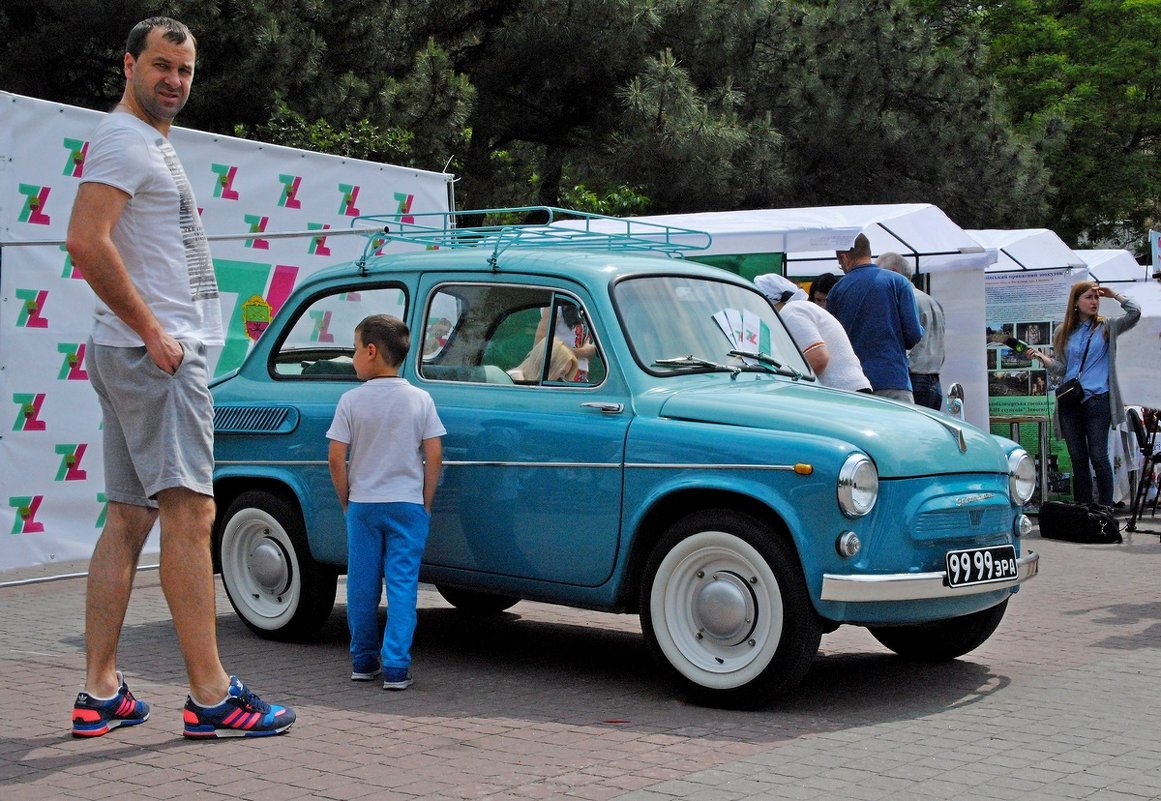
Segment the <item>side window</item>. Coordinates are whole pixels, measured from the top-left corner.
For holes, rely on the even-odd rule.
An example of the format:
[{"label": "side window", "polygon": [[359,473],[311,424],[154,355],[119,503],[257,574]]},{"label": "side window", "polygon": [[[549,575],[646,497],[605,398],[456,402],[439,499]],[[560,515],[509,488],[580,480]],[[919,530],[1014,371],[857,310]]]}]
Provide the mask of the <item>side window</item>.
[{"label": "side window", "polygon": [[316,298],[303,308],[273,355],[272,372],[278,376],[333,379],[338,378],[356,378],[352,361],[355,325],[370,314],[386,314],[406,320],[406,294],[398,286],[327,294]]},{"label": "side window", "polygon": [[[539,287],[466,284],[444,286],[434,293],[425,318],[424,347],[419,373],[426,379],[480,383],[537,385],[541,384],[568,385],[596,383],[604,377],[604,368],[586,317],[576,299]],[[552,350],[547,354],[546,336],[550,323],[558,335],[551,338]],[[594,362],[598,367],[594,381]]]},{"label": "side window", "polygon": [[[604,378],[605,370],[592,326],[587,315],[575,298],[557,294],[554,299],[552,306],[543,310],[534,348],[524,366],[525,373],[530,370],[535,380],[551,384],[570,383],[590,385],[600,383]],[[551,351],[546,347],[543,332],[552,330]]]}]

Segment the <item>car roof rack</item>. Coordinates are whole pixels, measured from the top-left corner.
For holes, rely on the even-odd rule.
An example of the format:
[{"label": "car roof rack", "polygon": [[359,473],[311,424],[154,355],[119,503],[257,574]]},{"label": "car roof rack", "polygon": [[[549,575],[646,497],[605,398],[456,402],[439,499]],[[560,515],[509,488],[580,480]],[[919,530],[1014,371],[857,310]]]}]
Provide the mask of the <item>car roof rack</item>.
[{"label": "car roof rack", "polygon": [[[679,256],[685,251],[708,249],[712,238],[707,232],[626,218],[621,218],[548,206],[520,207],[406,214],[363,215],[352,220],[351,227],[373,223],[377,228],[367,230],[368,241],[358,265],[364,271],[367,259],[387,241],[406,242],[434,249],[492,248],[489,263],[496,271],[500,254],[511,247],[530,248],[563,247],[578,249],[627,252],[648,252]],[[464,218],[529,218],[535,215],[544,216],[544,222],[526,223],[503,223],[461,227],[457,224]]]}]

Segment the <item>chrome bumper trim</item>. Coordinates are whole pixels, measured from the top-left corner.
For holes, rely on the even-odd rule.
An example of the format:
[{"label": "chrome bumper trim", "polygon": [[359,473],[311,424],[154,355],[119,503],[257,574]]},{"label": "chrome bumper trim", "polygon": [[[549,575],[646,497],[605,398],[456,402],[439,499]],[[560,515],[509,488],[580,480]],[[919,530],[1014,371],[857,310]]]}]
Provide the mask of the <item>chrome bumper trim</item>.
[{"label": "chrome bumper trim", "polygon": [[866,603],[947,598],[958,596],[990,592],[1015,586],[1037,575],[1039,556],[1036,552],[1030,550],[1017,559],[1018,575],[1012,580],[973,585],[957,588],[947,586],[945,572],[905,574],[858,575],[824,574],[821,595],[823,601]]}]

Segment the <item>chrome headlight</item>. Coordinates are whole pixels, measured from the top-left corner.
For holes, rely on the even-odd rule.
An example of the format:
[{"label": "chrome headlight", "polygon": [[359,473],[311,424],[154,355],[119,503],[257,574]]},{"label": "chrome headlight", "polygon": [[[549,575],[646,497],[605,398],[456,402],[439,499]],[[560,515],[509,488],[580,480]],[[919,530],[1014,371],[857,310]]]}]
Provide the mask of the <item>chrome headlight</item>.
[{"label": "chrome headlight", "polygon": [[1031,498],[1035,489],[1037,476],[1035,463],[1024,449],[1016,449],[1008,456],[1009,476],[1009,491],[1012,498],[1019,504],[1024,504]]},{"label": "chrome headlight", "polygon": [[864,516],[872,510],[877,500],[879,479],[876,468],[870,458],[863,454],[853,454],[847,458],[839,473],[837,487],[837,495],[840,508],[845,516],[854,518]]}]

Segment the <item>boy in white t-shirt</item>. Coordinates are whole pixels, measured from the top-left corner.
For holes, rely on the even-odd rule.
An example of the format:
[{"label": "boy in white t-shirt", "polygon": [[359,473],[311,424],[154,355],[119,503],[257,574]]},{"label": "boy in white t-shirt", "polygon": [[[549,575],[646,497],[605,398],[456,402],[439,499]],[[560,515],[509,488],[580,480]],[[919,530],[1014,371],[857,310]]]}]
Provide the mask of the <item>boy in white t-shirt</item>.
[{"label": "boy in white t-shirt", "polygon": [[[410,649],[415,631],[419,568],[429,531],[430,515],[442,464],[441,436],[446,433],[429,394],[399,377],[399,369],[410,348],[409,330],[401,320],[387,315],[371,315],[355,328],[354,367],[363,384],[340,397],[327,437],[330,441],[328,460],[331,476],[347,521],[348,539],[347,617],[351,635],[352,681],[371,681],[382,668],[383,689],[404,690],[412,683]],[[387,624],[381,636],[377,629],[377,612],[385,580],[387,589],[388,609]]]}]

